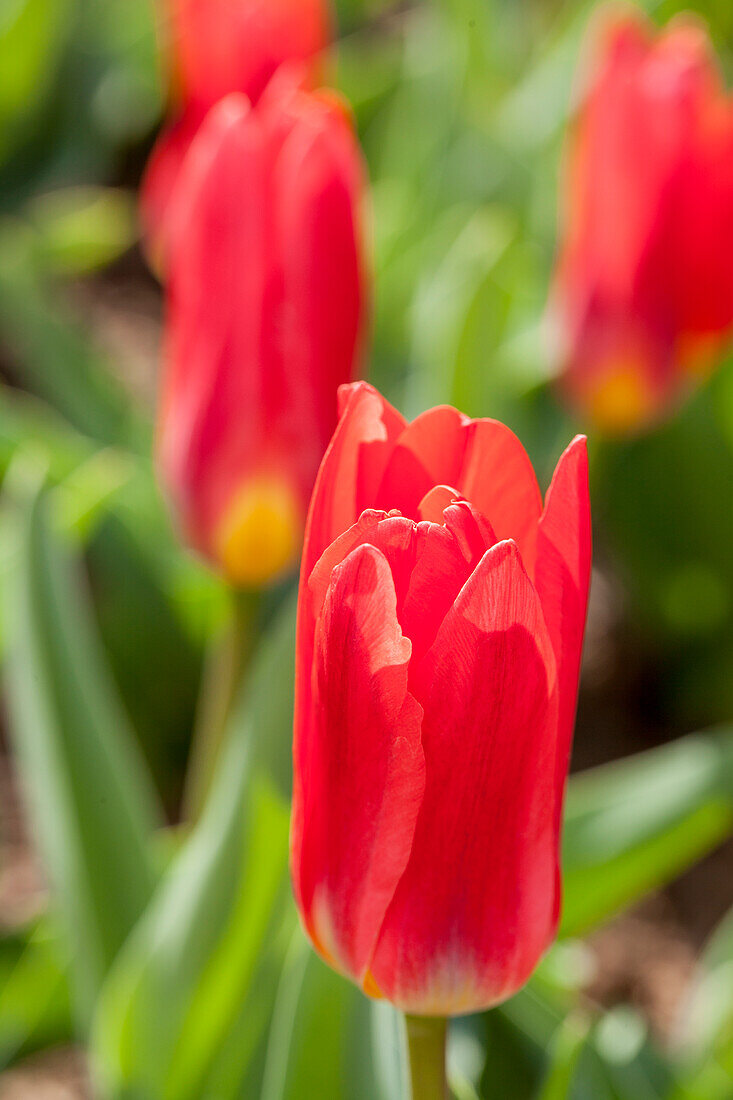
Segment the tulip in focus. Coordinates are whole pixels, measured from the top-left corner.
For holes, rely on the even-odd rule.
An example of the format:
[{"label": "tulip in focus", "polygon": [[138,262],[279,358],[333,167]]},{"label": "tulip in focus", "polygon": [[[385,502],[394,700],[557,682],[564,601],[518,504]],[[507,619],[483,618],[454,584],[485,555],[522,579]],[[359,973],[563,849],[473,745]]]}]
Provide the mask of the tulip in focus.
[{"label": "tulip in focus", "polygon": [[296,899],[307,934],[322,957],[373,996],[383,996],[409,1014],[445,1016],[477,1011],[506,999],[524,983],[554,936],[560,911],[559,847],[563,797],[572,736],[590,571],[591,539],[585,439],[578,437],[561,457],[544,503],[530,462],[518,439],[497,420],[470,420],[449,406],[432,409],[409,424],[365,382],[342,389],[343,413],[319,472],[309,512],[302,564],[296,660],[295,779],[290,858]]},{"label": "tulip in focus", "polygon": [[570,401],[599,427],[610,432],[628,432],[645,426],[666,413],[713,365],[733,326],[733,101],[726,94],[707,38],[699,23],[680,19],[658,34],[642,16],[625,12],[604,17],[593,35],[581,104],[567,148],[562,241],[551,304],[560,344],[561,385]]},{"label": "tulip in focus", "polygon": [[228,96],[209,114],[190,151],[178,189],[176,217],[181,230],[173,247],[167,293],[166,345],[157,452],[159,470],[187,539],[236,585],[261,586],[294,567],[300,550],[306,509],[318,466],[335,424],[337,386],[355,376],[364,298],[359,226],[364,174],[359,150],[342,104],[331,93],[309,94],[292,87],[264,97],[256,109],[241,95]]},{"label": "tulip in focus", "polygon": [[209,110],[231,92],[241,92],[255,105],[271,79],[283,64],[296,67],[305,85],[313,89],[319,80],[323,54],[331,39],[330,7],[327,0],[163,0],[161,10],[172,81],[173,123],[162,133],[151,155],[141,194],[141,218],[144,240],[156,266],[164,266],[169,228],[168,214],[181,168],[190,144]]}]

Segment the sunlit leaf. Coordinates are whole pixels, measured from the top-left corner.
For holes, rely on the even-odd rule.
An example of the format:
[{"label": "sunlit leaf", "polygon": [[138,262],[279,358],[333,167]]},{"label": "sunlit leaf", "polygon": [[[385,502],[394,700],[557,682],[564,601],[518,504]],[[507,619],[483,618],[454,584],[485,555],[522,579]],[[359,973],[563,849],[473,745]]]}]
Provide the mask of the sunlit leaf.
[{"label": "sunlit leaf", "polygon": [[572,936],[593,927],[620,909],[669,881],[724,839],[733,827],[733,731],[726,729],[694,735],[628,759],[573,776],[569,784],[564,829],[564,903],[561,933]]},{"label": "sunlit leaf", "polygon": [[269,994],[260,970],[282,933],[284,895],[286,891],[287,811],[281,800],[254,773],[251,763],[251,735],[233,739],[225,754],[203,818],[164,877],[152,905],[116,965],[101,1000],[95,1028],[94,1049],[96,1071],[106,1090],[117,1096],[152,1096],[166,1100],[194,1100],[205,1093],[204,1085],[245,1004],[249,1022],[243,1048],[252,1056],[266,1020],[262,1018]]},{"label": "sunlit leaf", "polygon": [[8,572],[4,595],[10,627],[6,682],[10,705],[12,742],[37,841],[72,947],[75,986],[82,1020],[88,1019],[107,971],[152,894],[156,873],[151,854],[151,836],[160,819],[144,768],[136,753],[134,739],[112,686],[73,563],[52,534],[46,519],[44,495],[37,495],[23,514],[20,550]]}]

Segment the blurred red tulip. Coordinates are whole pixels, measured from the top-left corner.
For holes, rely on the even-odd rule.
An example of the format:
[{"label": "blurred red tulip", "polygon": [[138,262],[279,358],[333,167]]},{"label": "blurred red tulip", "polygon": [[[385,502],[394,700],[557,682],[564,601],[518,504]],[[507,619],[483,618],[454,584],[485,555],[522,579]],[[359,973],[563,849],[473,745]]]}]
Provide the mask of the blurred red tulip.
[{"label": "blurred red tulip", "polygon": [[589,579],[591,544],[585,439],[578,437],[561,457],[544,505],[529,458],[514,434],[496,420],[470,420],[451,407],[434,408],[408,424],[370,386],[360,383],[342,390],[343,413],[320,469],[310,507],[301,572],[296,668],[295,779],[291,856],[296,899],[306,929],[319,954],[374,996],[384,996],[408,1013],[446,1015],[478,1010],[507,998],[523,984],[553,937],[560,912],[559,841],[562,804],[572,734]]},{"label": "blurred red tulip", "polygon": [[657,35],[643,17],[627,13],[604,17],[592,38],[586,83],[576,123],[568,142],[564,199],[564,231],[551,305],[560,342],[561,384],[571,401],[603,430],[623,432],[640,428],[664,414],[713,364],[733,325],[733,101],[726,96],[707,38],[698,23],[680,19]]},{"label": "blurred red tulip", "polygon": [[190,143],[208,111],[221,99],[232,92],[242,92],[254,105],[282,64],[296,67],[306,87],[315,87],[320,75],[322,54],[331,40],[330,4],[323,0],[164,0],[163,13],[167,51],[170,57],[175,121],[162,133],[153,151],[142,186],[140,211],[144,241],[156,267],[165,267],[167,242],[167,213],[173,197],[176,180]]},{"label": "blurred red tulip", "polygon": [[187,538],[237,585],[259,585],[294,567],[300,548],[307,504],[318,466],[335,423],[337,386],[355,375],[364,295],[358,212],[364,183],[361,156],[344,108],[334,95],[306,93],[293,88],[262,99],[256,109],[240,94],[225,98],[209,115],[193,144],[176,192],[176,235],[171,246],[164,377],[159,422],[158,457],[160,470]]},{"label": "blurred red tulip", "polygon": [[243,92],[254,104],[264,91],[271,77],[283,63],[296,61],[308,66],[317,80],[321,53],[329,44],[331,31],[330,6],[327,0],[166,0],[175,89],[187,109],[198,110],[203,115],[218,101],[231,92]]}]

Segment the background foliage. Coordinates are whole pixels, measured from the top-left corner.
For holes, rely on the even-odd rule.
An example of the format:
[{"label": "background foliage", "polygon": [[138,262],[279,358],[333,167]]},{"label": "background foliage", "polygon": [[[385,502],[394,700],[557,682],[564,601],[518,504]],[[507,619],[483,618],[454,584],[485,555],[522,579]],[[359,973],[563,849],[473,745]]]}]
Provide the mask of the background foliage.
[{"label": "background foliage", "polygon": [[[0,11],[0,528],[0,644],[5,676],[7,744],[51,888],[50,899],[26,921],[6,922],[0,944],[0,1066],[20,1066],[36,1051],[74,1040],[88,1049],[100,1095],[142,1100],[316,1097],[397,1100],[403,1083],[402,1037],[390,1007],[369,1002],[315,959],[298,929],[286,877],[293,612],[292,586],[268,594],[249,615],[258,650],[229,725],[204,810],[194,827],[177,827],[190,739],[208,650],[222,643],[232,611],[225,589],[178,545],[153,479],[150,460],[160,300],[136,248],[135,189],[166,100],[151,0],[6,0]],[[593,996],[593,951],[580,938],[677,876],[730,835],[733,813],[733,486],[733,367],[727,362],[675,419],[651,435],[618,445],[591,438],[597,570],[575,756],[576,768],[596,765],[571,779],[565,834],[566,902],[561,938],[527,988],[503,1008],[454,1023],[449,1067],[456,1098],[724,1100],[733,1094],[733,925],[730,915],[714,930],[664,1045],[635,1005]],[[342,0],[332,77],[352,102],[370,171],[375,285],[370,378],[409,415],[446,400],[470,414],[500,416],[522,436],[544,483],[575,425],[553,395],[543,315],[555,245],[558,167],[580,41],[594,5],[573,0]],[[733,10],[728,0],[686,3],[707,20],[724,67],[732,74]],[[731,875],[703,905],[705,932],[732,902]],[[649,1],[642,6],[662,22],[682,5]]]}]

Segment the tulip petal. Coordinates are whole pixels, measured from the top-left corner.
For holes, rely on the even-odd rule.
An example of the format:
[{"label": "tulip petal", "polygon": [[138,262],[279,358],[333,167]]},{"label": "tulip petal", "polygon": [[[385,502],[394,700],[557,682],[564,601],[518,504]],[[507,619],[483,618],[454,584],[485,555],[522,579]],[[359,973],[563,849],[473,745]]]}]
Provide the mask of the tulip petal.
[{"label": "tulip petal", "polygon": [[396,613],[396,595],[389,566],[382,552],[367,545],[356,548],[334,571],[317,629],[314,676],[317,695],[308,737],[296,745],[299,773],[308,775],[307,789],[296,788],[292,845],[295,890],[306,927],[318,950],[334,965],[362,982],[384,914],[407,862],[424,787],[424,761],[420,742],[421,708],[406,688],[411,645],[401,632]]},{"label": "tulip petal", "polygon": [[340,419],[320,466],[312,496],[305,530],[298,603],[295,684],[295,730],[308,721],[312,686],[311,681],[315,625],[323,595],[316,582],[312,591],[308,582],[320,557],[336,539],[355,525],[363,510],[359,508],[360,486],[369,473],[379,477],[405,421],[368,383],[360,382],[339,387]]},{"label": "tulip petal", "polygon": [[405,635],[413,644],[413,665],[429,648],[445,615],[483,555],[496,541],[493,531],[480,514],[475,512],[467,502],[459,501],[446,508],[444,524],[423,521],[417,524],[407,518],[373,510],[364,512],[357,523],[330,545],[318,561],[308,581],[311,612],[315,621],[320,613],[330,582],[333,569],[358,546],[367,543],[382,552],[388,561],[396,592],[398,620]]},{"label": "tulip petal", "polygon": [[330,39],[330,22],[327,4],[322,0],[259,0],[235,3],[230,0],[167,0],[173,49],[180,89],[186,101],[206,110],[230,92],[241,91],[255,102],[266,88],[269,80],[282,63],[302,60],[316,76],[317,54],[324,49]]},{"label": "tulip petal", "polygon": [[556,829],[559,838],[563,795],[569,760],[575,716],[579,673],[590,580],[592,542],[588,474],[587,443],[585,437],[577,436],[560,458],[547,494],[544,512],[539,525],[537,565],[535,583],[558,665],[558,695],[559,699],[557,753],[555,769]]},{"label": "tulip petal", "polygon": [[443,621],[463,586],[480,562],[484,554],[496,541],[492,530],[467,502],[456,502],[445,510],[443,526],[421,521],[416,528],[415,561],[403,602],[398,609],[403,630],[413,643],[411,674],[433,643]]},{"label": "tulip petal", "polygon": [[[158,442],[158,459],[190,540],[205,553],[212,554],[209,539],[244,470],[252,469],[263,446],[264,425],[258,420],[260,379],[262,374],[260,320],[264,310],[269,271],[268,230],[262,211],[266,209],[267,171],[265,136],[245,97],[233,95],[222,101],[206,118],[185,159],[182,178],[176,189],[175,225],[187,228],[170,239],[170,268],[167,335]],[[237,416],[237,433],[231,431],[233,414]],[[245,188],[249,201],[242,205],[241,196]]]},{"label": "tulip petal", "polygon": [[499,538],[513,538],[519,547],[527,568],[532,572],[536,550],[536,530],[542,507],[542,499],[532,464],[519,439],[502,423],[489,419],[472,421],[451,407],[445,406],[428,410],[407,426],[396,443],[373,505],[386,510],[396,508],[406,515],[417,517],[424,502],[436,485],[452,486],[486,516]]},{"label": "tulip petal", "polygon": [[373,507],[373,501],[362,503],[372,480],[381,475],[396,440],[405,424],[404,420],[371,385],[362,382],[340,387],[339,394],[341,417],[321,464],[312,497],[306,529],[301,577],[307,580],[322,553],[340,535],[355,523],[366,508]]},{"label": "tulip petal", "polygon": [[462,499],[461,494],[455,489],[447,485],[440,484],[433,487],[422,499],[418,507],[418,519],[425,521],[442,524],[445,510],[456,501]]},{"label": "tulip petal", "polygon": [[460,492],[489,519],[498,539],[513,539],[520,550],[525,567],[532,577],[536,552],[537,525],[542,511],[542,499],[533,466],[522,444],[515,434],[501,422],[487,418],[471,422],[467,429],[468,438],[459,481]]},{"label": "tulip petal", "polygon": [[358,214],[365,182],[362,164],[350,123],[341,108],[312,95],[293,96],[297,122],[284,144],[277,165],[274,186],[279,199],[279,228],[284,269],[285,297],[291,311],[282,358],[293,408],[299,411],[292,428],[302,434],[301,452],[310,439],[314,450],[312,469],[316,470],[337,420],[336,396],[339,385],[355,376],[366,293],[366,282],[361,266]]},{"label": "tulip petal", "polygon": [[555,664],[539,601],[513,542],[502,542],[488,551],[449,611],[429,652],[420,664],[413,691],[424,706],[423,737],[427,781],[409,861],[384,920],[369,973],[376,987],[399,1007],[410,1012],[444,1015],[476,1010],[503,999],[524,982],[550,939],[555,905],[554,796],[555,735]]},{"label": "tulip petal", "polygon": [[465,429],[469,422],[468,418],[450,406],[441,406],[429,410],[407,425],[397,441],[382,478],[374,505],[388,510],[394,508],[417,519],[420,503],[433,487],[440,484],[454,485],[462,491],[459,478],[466,442]]}]

